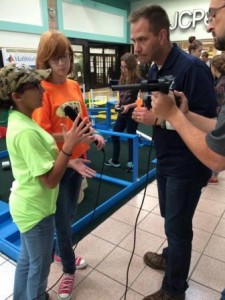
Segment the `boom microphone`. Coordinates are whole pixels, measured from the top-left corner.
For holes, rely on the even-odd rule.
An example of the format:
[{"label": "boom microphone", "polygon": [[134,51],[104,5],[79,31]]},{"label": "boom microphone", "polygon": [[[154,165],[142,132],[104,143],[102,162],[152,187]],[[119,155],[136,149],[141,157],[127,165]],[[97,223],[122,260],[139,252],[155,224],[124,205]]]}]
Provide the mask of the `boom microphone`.
[{"label": "boom microphone", "polygon": [[117,85],[112,85],[111,87],[113,91],[120,90],[141,90],[142,92],[146,92],[159,91],[163,93],[168,94],[168,93],[172,86],[174,81],[174,77],[171,75],[154,80],[142,80],[139,84],[135,84]]},{"label": "boom microphone", "polygon": [[[129,90],[134,90],[136,91],[141,90],[142,92],[146,92],[150,93],[150,92],[154,91],[158,91],[162,93],[168,94],[170,90],[172,90],[173,83],[175,78],[171,75],[166,76],[155,80],[142,80],[141,83],[137,84],[116,85],[111,86],[112,91]],[[151,107],[151,95],[149,94],[144,99],[143,103],[149,110]],[[180,104],[180,97],[175,96],[175,100],[178,107]]]}]

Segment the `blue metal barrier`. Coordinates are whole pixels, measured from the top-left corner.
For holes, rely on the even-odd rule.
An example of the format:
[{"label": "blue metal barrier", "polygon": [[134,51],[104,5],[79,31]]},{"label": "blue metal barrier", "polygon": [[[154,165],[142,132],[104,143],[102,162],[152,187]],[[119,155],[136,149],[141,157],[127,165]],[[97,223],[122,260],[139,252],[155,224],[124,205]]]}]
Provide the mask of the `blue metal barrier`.
[{"label": "blue metal barrier", "polygon": [[[123,139],[133,139],[133,172],[131,181],[127,181],[104,175],[96,174],[96,178],[110,182],[124,187],[122,190],[101,204],[95,209],[73,224],[72,225],[72,232],[77,233],[86,226],[90,224],[91,221],[96,219],[105,212],[109,209],[117,204],[126,197],[142,185],[146,183],[155,178],[155,169],[152,170],[140,177],[138,177],[138,150],[139,146],[138,135],[133,135],[125,133],[121,133],[115,132],[111,130],[97,130],[104,136],[113,136],[111,135],[119,136]],[[13,222],[11,216],[9,212],[9,207],[7,203],[0,201],[0,251],[15,261],[17,261],[20,249],[20,236],[19,231],[17,227]],[[0,151],[0,158],[7,157],[8,155],[8,151]]]}]

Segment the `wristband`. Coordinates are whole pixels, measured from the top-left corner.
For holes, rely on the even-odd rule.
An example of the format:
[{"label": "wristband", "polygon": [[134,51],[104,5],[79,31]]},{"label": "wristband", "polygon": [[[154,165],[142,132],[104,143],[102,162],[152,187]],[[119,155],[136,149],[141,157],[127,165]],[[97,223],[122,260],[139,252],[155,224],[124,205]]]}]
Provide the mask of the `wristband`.
[{"label": "wristband", "polygon": [[61,152],[66,156],[71,157],[72,156],[72,152],[71,154],[67,153],[62,149],[61,148]]},{"label": "wristband", "polygon": [[97,131],[96,130],[93,134],[93,135],[97,135],[101,137],[104,137]]}]

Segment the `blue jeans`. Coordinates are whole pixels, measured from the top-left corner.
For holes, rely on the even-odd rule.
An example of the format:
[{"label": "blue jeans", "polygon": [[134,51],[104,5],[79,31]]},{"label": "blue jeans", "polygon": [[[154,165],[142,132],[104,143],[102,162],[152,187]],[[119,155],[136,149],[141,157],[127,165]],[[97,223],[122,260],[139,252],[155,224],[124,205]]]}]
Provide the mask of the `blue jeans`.
[{"label": "blue jeans", "polygon": [[57,202],[57,206],[55,216],[55,221],[57,242],[56,253],[61,257],[63,268],[64,273],[74,274],[76,270],[75,262],[75,258],[72,241],[71,222],[76,214],[77,204],[78,199],[82,181],[82,176],[77,172],[70,168],[67,168],[60,182],[59,191]]},{"label": "blue jeans", "polygon": [[[126,128],[127,129],[127,133],[132,134],[136,134],[136,131],[138,127],[138,123],[134,121],[131,117],[126,115],[127,116],[118,115],[118,117],[116,121],[114,126],[113,131],[119,132],[123,132]],[[116,136],[112,136],[113,148],[113,150],[112,161],[116,163],[117,161],[118,163],[120,152],[120,137]],[[133,160],[133,141],[132,139],[128,139],[128,162],[132,162]]]},{"label": "blue jeans", "polygon": [[207,184],[210,174],[203,174],[197,179],[188,179],[175,177],[165,176],[157,172],[156,176],[157,180],[159,197],[159,202],[161,214],[165,219],[165,231],[168,243],[168,247],[164,248],[162,253],[166,260],[166,270],[162,285],[162,289],[173,296],[183,294],[188,287],[187,281],[191,259],[192,241],[193,236],[192,225],[192,221],[194,213],[200,197],[202,188]]},{"label": "blue jeans", "polygon": [[225,288],[221,294],[221,299],[219,300],[225,300]]},{"label": "blue jeans", "polygon": [[21,239],[21,251],[18,259],[17,264],[15,275],[13,300],[35,300],[38,296],[38,300],[44,300],[45,298],[44,294],[47,286],[47,280],[49,273],[52,260],[53,245],[54,227],[54,216],[52,215],[41,221],[34,227],[30,230],[24,233],[20,233]]}]

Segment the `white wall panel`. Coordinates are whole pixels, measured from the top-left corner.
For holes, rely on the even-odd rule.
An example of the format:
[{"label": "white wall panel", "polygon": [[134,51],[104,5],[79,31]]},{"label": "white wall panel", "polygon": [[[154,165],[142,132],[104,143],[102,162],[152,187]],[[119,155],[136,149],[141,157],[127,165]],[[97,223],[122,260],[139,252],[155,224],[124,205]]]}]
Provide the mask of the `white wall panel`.
[{"label": "white wall panel", "polygon": [[30,34],[14,32],[4,31],[0,31],[0,48],[20,48],[37,49],[40,37],[40,35]]},{"label": "white wall panel", "polygon": [[84,6],[67,3],[63,2],[63,26],[65,30],[77,31],[82,32],[94,34],[99,34],[103,35],[119,37],[124,38],[124,17],[111,13],[109,13],[90,8]]},{"label": "white wall panel", "polygon": [[40,0],[0,0],[0,20],[3,21],[18,23],[37,25],[43,25],[42,13]]}]

